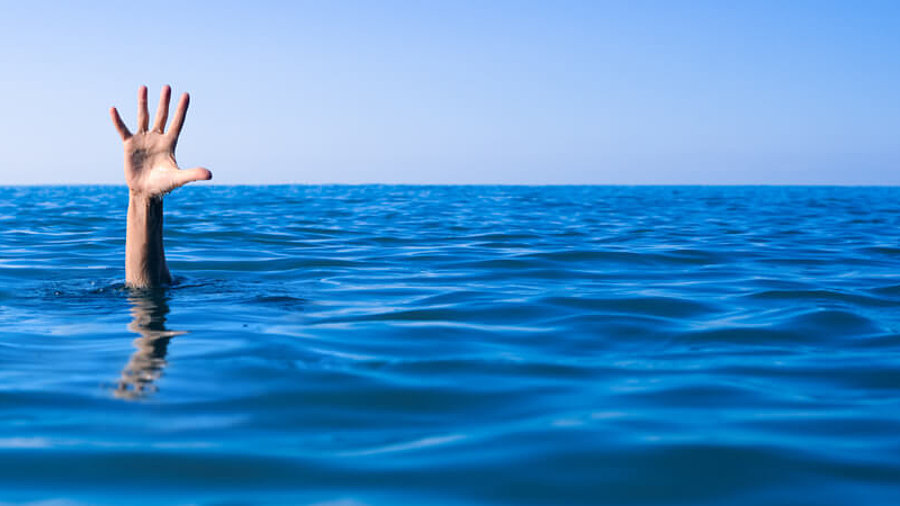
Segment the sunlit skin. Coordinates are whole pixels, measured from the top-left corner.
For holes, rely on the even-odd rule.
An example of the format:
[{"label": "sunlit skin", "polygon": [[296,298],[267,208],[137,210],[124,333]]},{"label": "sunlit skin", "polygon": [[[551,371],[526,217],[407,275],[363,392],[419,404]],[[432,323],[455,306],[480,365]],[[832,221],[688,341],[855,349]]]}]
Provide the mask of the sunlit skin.
[{"label": "sunlit skin", "polygon": [[126,284],[135,288],[155,287],[171,283],[171,275],[166,264],[163,246],[163,195],[190,182],[211,179],[212,173],[205,168],[180,169],[175,159],[175,148],[183,126],[189,103],[189,95],[185,92],[181,97],[170,125],[166,130],[172,88],[166,85],[162,89],[153,127],[150,128],[146,86],[140,86],[138,94],[138,122],[137,131],[132,133],[125,124],[115,107],[110,109],[111,118],[123,141],[124,151],[124,172],[130,195],[127,219],[126,256]]}]

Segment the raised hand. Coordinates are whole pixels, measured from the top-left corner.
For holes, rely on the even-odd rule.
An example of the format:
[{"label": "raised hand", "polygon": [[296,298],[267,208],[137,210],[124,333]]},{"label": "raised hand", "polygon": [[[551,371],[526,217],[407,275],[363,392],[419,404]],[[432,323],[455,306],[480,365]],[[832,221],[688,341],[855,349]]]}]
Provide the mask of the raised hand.
[{"label": "raised hand", "polygon": [[139,88],[138,99],[138,130],[132,135],[114,106],[110,110],[111,118],[123,141],[125,156],[124,160],[126,181],[132,193],[148,197],[159,197],[189,182],[212,179],[211,171],[201,167],[184,170],[180,169],[176,162],[174,152],[185,118],[189,103],[189,95],[185,92],[181,97],[168,131],[165,131],[172,89],[167,85],[162,88],[158,107],[152,130],[149,126],[149,119],[147,95],[147,89],[144,85]]},{"label": "raised hand", "polygon": [[141,85],[138,95],[138,127],[135,133],[131,133],[114,107],[110,111],[113,122],[123,140],[125,155],[125,177],[130,190],[127,220],[126,253],[126,285],[135,288],[157,287],[173,282],[166,263],[163,242],[163,195],[189,182],[212,179],[211,172],[204,168],[180,170],[175,159],[174,152],[188,107],[189,97],[186,93],[182,95],[168,131],[165,130],[171,93],[169,85],[163,87],[153,128],[149,130],[149,116],[147,104],[147,88]]}]

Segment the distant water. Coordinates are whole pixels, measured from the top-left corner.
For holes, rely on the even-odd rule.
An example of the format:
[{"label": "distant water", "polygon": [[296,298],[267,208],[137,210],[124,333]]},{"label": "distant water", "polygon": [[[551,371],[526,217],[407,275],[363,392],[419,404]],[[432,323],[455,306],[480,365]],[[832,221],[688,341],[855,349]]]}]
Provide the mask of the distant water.
[{"label": "distant water", "polygon": [[122,287],[127,190],[119,187],[0,187],[0,502],[60,499],[87,504],[287,504],[329,502],[377,504],[895,504],[900,496],[900,188],[707,187],[464,187],[344,186],[228,187],[199,185],[178,191],[166,199],[166,251],[177,286],[157,292],[132,292]]}]

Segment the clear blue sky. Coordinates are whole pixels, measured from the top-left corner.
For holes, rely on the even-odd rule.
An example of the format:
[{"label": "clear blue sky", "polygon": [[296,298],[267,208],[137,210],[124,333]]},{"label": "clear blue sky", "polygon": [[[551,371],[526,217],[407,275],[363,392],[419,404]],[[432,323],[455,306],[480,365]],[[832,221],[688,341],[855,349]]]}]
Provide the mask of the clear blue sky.
[{"label": "clear blue sky", "polygon": [[320,1],[310,2],[3,2],[0,11],[0,91],[4,99],[0,127],[0,184],[122,183],[120,144],[108,117],[108,106],[117,105],[130,125],[134,124],[136,87],[147,83],[154,101],[163,83],[192,94],[192,104],[177,155],[182,166],[207,165],[218,183],[381,183],[798,184],[900,184],[900,2],[892,1],[518,1]]}]

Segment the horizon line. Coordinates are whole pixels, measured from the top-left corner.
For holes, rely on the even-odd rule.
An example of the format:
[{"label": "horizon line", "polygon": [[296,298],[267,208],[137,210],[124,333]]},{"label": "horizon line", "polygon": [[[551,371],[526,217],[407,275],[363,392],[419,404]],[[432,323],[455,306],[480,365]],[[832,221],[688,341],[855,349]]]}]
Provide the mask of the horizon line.
[{"label": "horizon line", "polygon": [[[419,187],[482,187],[495,186],[518,187],[828,187],[851,188],[895,188],[900,187],[900,183],[763,183],[378,183],[374,182],[358,183],[342,183],[332,182],[330,183],[215,183],[203,185],[191,185],[182,188],[199,188],[212,186],[219,187],[263,187],[286,186],[396,186]],[[64,187],[127,187],[126,183],[44,183],[10,184],[0,183],[0,188]]]}]

